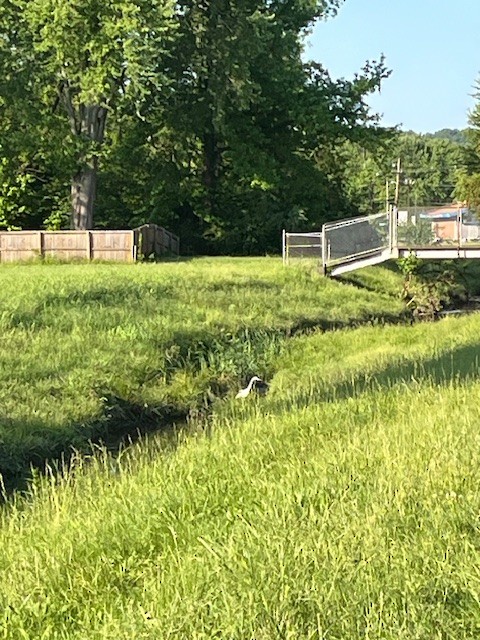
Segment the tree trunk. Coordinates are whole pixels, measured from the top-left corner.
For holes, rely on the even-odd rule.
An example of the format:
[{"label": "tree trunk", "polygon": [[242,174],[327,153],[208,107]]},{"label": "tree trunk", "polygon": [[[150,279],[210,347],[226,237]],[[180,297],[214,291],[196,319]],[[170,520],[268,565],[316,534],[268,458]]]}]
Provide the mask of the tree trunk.
[{"label": "tree trunk", "polygon": [[82,139],[95,144],[87,148],[80,162],[84,166],[72,177],[71,190],[71,201],[72,205],[71,220],[71,228],[77,230],[93,229],[93,216],[97,182],[98,160],[94,146],[103,144],[107,114],[107,110],[104,106],[98,105],[74,104],[75,93],[67,83],[62,83],[59,89],[60,97],[66,108],[69,117],[72,133]]},{"label": "tree trunk", "polygon": [[97,174],[97,162],[95,158],[90,165],[86,165],[80,172],[73,176],[71,189],[72,207],[72,228],[76,230],[84,230],[93,228],[93,215],[96,192]]}]

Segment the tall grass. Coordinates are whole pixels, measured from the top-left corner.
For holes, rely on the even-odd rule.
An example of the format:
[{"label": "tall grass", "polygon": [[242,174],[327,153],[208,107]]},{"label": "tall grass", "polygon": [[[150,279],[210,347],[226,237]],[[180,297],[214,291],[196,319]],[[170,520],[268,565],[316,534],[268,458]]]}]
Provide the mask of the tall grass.
[{"label": "tall grass", "polygon": [[0,584],[0,628],[5,638],[135,638],[350,639],[475,638],[480,632],[480,576],[478,568],[480,439],[478,394],[479,316],[473,316],[431,324],[361,328],[295,337],[276,359],[270,395],[239,402],[229,397],[217,403],[204,431],[185,439],[174,452],[153,438],[126,451],[118,459],[101,452],[92,458],[79,457],[72,472],[35,479],[29,496],[12,500],[3,510],[0,522],[0,568],[7,579]]},{"label": "tall grass", "polygon": [[326,328],[364,322],[370,318],[399,317],[403,307],[398,297],[399,275],[391,274],[384,288],[373,295],[368,289],[334,283],[307,269],[283,268],[279,259],[199,259],[177,263],[126,265],[91,264],[75,265],[18,265],[1,267],[0,312],[0,442],[0,470],[5,476],[22,472],[31,463],[38,464],[73,448],[83,449],[91,438],[112,442],[137,429],[152,429],[196,411],[229,392],[254,373],[270,377],[273,363],[285,336],[315,326]]}]

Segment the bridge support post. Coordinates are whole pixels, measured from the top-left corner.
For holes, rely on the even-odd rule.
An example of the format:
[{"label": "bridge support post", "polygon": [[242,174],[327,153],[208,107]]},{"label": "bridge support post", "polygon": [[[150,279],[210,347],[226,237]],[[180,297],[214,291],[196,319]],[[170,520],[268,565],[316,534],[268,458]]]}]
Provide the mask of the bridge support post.
[{"label": "bridge support post", "polygon": [[325,223],[322,227],[322,272],[325,277],[327,274],[327,249],[326,232],[326,228]]}]

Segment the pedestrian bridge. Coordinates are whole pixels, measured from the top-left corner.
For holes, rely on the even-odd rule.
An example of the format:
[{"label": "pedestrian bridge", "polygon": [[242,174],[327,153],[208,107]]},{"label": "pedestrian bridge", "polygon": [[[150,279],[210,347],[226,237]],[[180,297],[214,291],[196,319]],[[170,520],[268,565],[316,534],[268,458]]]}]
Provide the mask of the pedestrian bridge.
[{"label": "pedestrian bridge", "polygon": [[399,211],[393,208],[388,212],[361,217],[341,220],[324,224],[321,231],[310,233],[291,233],[283,232],[283,260],[286,265],[294,258],[314,258],[319,260],[323,273],[334,276],[364,267],[407,256],[412,254],[422,259],[480,259],[480,222],[472,212],[459,206],[453,205],[427,209]]}]

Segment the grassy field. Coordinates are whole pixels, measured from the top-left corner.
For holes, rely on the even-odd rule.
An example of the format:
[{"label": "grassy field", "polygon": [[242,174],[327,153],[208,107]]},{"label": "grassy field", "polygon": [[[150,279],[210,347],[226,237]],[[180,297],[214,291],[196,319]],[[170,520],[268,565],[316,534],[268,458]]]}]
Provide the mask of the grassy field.
[{"label": "grassy field", "polygon": [[[480,487],[479,383],[480,315],[423,324],[348,326],[382,314],[394,317],[403,311],[395,294],[396,274],[380,268],[365,271],[354,286],[317,279],[312,274],[281,270],[275,260],[255,261],[210,261],[124,271],[125,282],[138,289],[157,279],[165,286],[172,277],[175,303],[167,307],[195,344],[199,337],[180,310],[193,305],[192,315],[203,313],[205,333],[215,338],[221,329],[241,342],[215,341],[210,364],[199,363],[187,349],[178,372],[199,395],[222,374],[228,391],[177,445],[158,434],[114,456],[100,450],[95,456],[77,456],[69,472],[36,476],[28,495],[11,497],[0,514],[0,570],[5,578],[0,584],[0,637],[38,639],[284,639],[466,639],[480,636]],[[266,397],[235,400],[233,392],[242,376],[260,366],[268,374],[272,389]],[[88,278],[84,269],[81,284],[88,291],[113,276],[113,271],[102,266]],[[62,321],[51,307],[32,333],[67,325],[67,310]],[[157,380],[145,384],[131,383],[128,393],[161,398]],[[138,353],[148,353],[148,330],[155,319],[145,316]],[[344,329],[303,333],[297,330],[320,322]],[[108,354],[104,324],[98,326],[97,354]],[[93,381],[93,357],[84,346],[85,377]],[[62,279],[40,271],[32,271],[54,289]],[[112,381],[128,377],[121,365],[111,370]],[[159,362],[172,339],[173,331],[156,351]],[[229,352],[237,364],[220,365]],[[72,266],[70,288],[75,291],[76,272]],[[238,305],[237,314],[224,313],[232,303]],[[60,336],[70,345],[71,327]],[[242,276],[248,289],[235,291]],[[106,364],[95,380],[101,381],[108,370]],[[135,328],[143,316],[139,313],[131,323]]]},{"label": "grassy field", "polygon": [[201,259],[175,263],[136,265],[33,265],[2,267],[0,298],[0,443],[0,472],[7,476],[22,474],[30,463],[41,465],[47,457],[56,457],[72,448],[84,449],[88,440],[101,438],[115,444],[121,436],[139,430],[151,430],[204,408],[213,398],[226,395],[254,373],[271,377],[273,360],[287,335],[315,327],[327,328],[365,322],[370,318],[396,318],[404,309],[398,297],[399,275],[390,271],[381,291],[373,294],[366,288],[334,283],[306,270],[284,269],[278,259],[245,259]]}]

